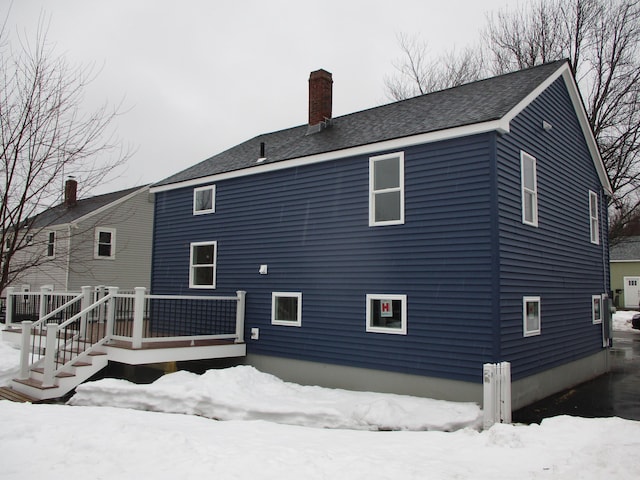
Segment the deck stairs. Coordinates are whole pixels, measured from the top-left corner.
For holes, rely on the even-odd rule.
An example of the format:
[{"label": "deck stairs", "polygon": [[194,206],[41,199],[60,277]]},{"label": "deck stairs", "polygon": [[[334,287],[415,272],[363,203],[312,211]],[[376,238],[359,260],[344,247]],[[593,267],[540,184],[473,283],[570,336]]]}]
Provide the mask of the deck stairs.
[{"label": "deck stairs", "polygon": [[[73,360],[66,366],[55,374],[51,383],[46,385],[44,379],[45,373],[43,364],[36,364],[30,368],[26,379],[15,378],[9,383],[9,388],[27,396],[39,400],[45,400],[63,397],[82,383],[86,381],[108,365],[108,355],[98,344],[90,347],[82,352],[75,351]],[[68,359],[69,352],[66,352]]]}]

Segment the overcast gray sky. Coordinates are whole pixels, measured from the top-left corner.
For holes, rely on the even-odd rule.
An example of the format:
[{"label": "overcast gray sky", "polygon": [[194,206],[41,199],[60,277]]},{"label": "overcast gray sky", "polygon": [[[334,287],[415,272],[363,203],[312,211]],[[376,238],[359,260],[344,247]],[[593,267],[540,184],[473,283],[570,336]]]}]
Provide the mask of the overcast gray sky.
[{"label": "overcast gray sky", "polygon": [[308,75],[321,67],[333,73],[333,116],[337,116],[365,109],[390,101],[385,97],[384,78],[394,72],[393,61],[400,57],[397,34],[418,34],[427,41],[434,55],[453,47],[461,48],[477,39],[487,12],[517,3],[512,0],[316,0],[251,0],[217,1],[209,0],[100,0],[1,0],[0,13],[4,17],[9,9],[9,36],[32,36],[41,14],[48,20],[48,41],[73,64],[94,64],[100,73],[87,90],[87,106],[122,102],[124,113],[116,123],[119,137],[136,148],[136,153],[120,176],[92,193],[101,193],[157,181],[256,135],[306,123]]}]

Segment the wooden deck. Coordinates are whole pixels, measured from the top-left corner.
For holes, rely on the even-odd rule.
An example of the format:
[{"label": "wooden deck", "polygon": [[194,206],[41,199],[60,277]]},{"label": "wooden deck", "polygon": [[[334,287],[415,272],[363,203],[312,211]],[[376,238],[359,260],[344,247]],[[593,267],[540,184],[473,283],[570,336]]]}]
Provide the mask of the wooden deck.
[{"label": "wooden deck", "polygon": [[24,403],[34,403],[38,402],[38,400],[8,387],[0,387],[0,400],[8,400],[13,402]]}]

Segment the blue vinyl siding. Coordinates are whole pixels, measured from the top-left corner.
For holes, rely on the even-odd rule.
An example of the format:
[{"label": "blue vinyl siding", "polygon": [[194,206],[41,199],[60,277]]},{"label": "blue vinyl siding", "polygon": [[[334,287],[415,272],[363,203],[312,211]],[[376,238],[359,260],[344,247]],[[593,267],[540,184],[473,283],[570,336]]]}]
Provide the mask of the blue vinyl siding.
[{"label": "blue vinyl siding", "polygon": [[[606,234],[601,236],[601,245],[591,244],[589,233],[589,190],[597,192],[600,199],[600,230],[606,232],[606,204],[601,186],[563,81],[558,80],[512,121],[510,133],[500,138],[497,148],[498,158],[500,257],[500,279],[501,355],[503,360],[511,361],[514,380],[594,353],[601,348],[601,326],[591,323],[591,295],[608,291],[608,264],[602,265],[607,253]],[[520,149],[534,156],[537,162],[539,224],[537,228],[522,224],[520,186]],[[539,295],[541,299],[541,336],[522,338],[522,297],[526,295]],[[542,127],[543,119],[554,127],[546,132]]]},{"label": "blue vinyl siding", "polygon": [[[601,326],[591,323],[591,296],[608,290],[607,202],[564,84],[560,78],[512,121],[509,134],[489,133],[405,148],[405,225],[369,227],[369,156],[359,156],[219,181],[216,185],[216,212],[208,215],[192,215],[193,187],[156,193],[152,288],[154,293],[226,295],[238,290],[247,290],[246,321],[248,351],[252,353],[477,382],[481,382],[483,362],[511,361],[514,380],[596,353],[601,347]],[[392,335],[365,332],[366,294],[407,294],[407,335]],[[189,244],[207,241],[218,242],[216,290],[189,290]],[[522,224],[519,151],[523,150],[537,159],[538,227]],[[301,327],[271,325],[271,292],[303,292]],[[524,338],[522,320],[522,296],[541,297],[541,335]],[[591,244],[589,232],[589,189],[599,194],[601,245]],[[260,340],[249,340],[248,331],[260,327]],[[268,276],[257,273],[261,264],[268,264]],[[543,120],[554,126],[548,131],[542,128]]]},{"label": "blue vinyl siding", "polygon": [[[247,291],[246,328],[260,327],[260,340],[247,340],[249,352],[269,355],[481,382],[482,362],[492,361],[494,301],[492,286],[491,157],[494,135],[486,135],[440,142],[405,149],[405,225],[368,227],[368,155],[217,182],[215,214],[192,216],[192,188],[157,193],[154,246],[153,291],[157,293],[227,294],[239,289]],[[407,294],[408,335],[389,335],[365,332],[365,294]],[[217,290],[188,292],[189,242],[218,241]],[[272,291],[298,291],[303,293],[302,322],[300,329],[270,324]],[[268,264],[268,275],[258,275],[259,265]]]}]

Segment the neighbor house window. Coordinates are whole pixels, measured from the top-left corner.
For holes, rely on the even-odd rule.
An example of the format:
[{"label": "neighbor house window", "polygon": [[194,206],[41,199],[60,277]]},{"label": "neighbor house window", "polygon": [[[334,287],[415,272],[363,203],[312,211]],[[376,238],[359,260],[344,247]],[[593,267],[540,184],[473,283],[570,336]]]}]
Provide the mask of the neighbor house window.
[{"label": "neighbor house window", "polygon": [[271,323],[275,325],[301,326],[302,304],[302,292],[272,292],[272,318]]},{"label": "neighbor house window", "polygon": [[521,180],[522,202],[522,219],[523,223],[534,226],[538,226],[538,208],[537,189],[536,166],[536,160],[533,156],[521,151]]},{"label": "neighbor house window", "polygon": [[590,223],[590,237],[591,243],[599,244],[599,233],[598,196],[594,191],[589,191],[589,201]]},{"label": "neighbor house window", "polygon": [[96,228],[95,233],[94,258],[105,259],[115,259],[115,252],[116,230],[112,228],[107,228],[99,227],[101,228]]},{"label": "neighbor house window", "polygon": [[190,276],[189,280],[190,288],[199,288],[203,289],[210,288],[215,288],[216,284],[216,268],[217,242],[207,242],[191,243],[190,252]]},{"label": "neighbor house window", "polygon": [[592,295],[592,323],[597,324],[602,323],[602,297],[599,295]]},{"label": "neighbor house window", "polygon": [[404,224],[404,154],[401,152],[388,155],[379,156],[370,158],[369,169],[370,192],[369,199],[369,226]]},{"label": "neighbor house window", "polygon": [[209,186],[194,188],[193,201],[193,214],[196,215],[211,213],[215,213],[215,185],[211,185]]},{"label": "neighbor house window", "polygon": [[541,331],[540,297],[528,297],[523,297],[523,325],[524,337],[528,336],[539,335]]},{"label": "neighbor house window", "polygon": [[382,294],[366,294],[366,331],[379,333],[402,334],[407,334],[407,295]]},{"label": "neighbor house window", "polygon": [[47,237],[47,251],[46,256],[49,257],[55,257],[55,232],[48,232]]}]

